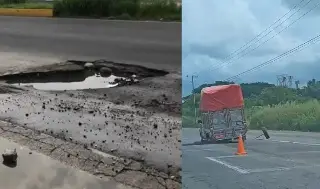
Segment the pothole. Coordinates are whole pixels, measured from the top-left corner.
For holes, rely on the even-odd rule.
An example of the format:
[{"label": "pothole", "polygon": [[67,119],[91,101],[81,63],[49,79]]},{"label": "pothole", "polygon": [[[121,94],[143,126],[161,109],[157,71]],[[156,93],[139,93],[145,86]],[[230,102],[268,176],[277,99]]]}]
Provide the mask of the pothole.
[{"label": "pothole", "polygon": [[131,85],[137,83],[147,77],[163,76],[167,74],[167,72],[159,70],[144,68],[145,67],[123,64],[102,60],[92,62],[78,61],[70,61],[56,65],[36,68],[35,71],[28,71],[21,73],[9,74],[0,76],[0,81],[17,86],[29,86],[39,90],[48,90],[53,91],[72,90],[94,89],[103,88],[109,88],[119,86]]},{"label": "pothole", "polygon": [[[100,75],[96,74],[95,75],[87,77],[82,81],[76,82],[58,82],[38,83],[16,83],[13,85],[22,86],[29,86],[39,90],[58,90],[56,91],[65,90],[75,90],[88,89],[109,88],[117,86],[119,84],[115,81],[120,80],[125,78],[123,78],[112,75],[108,77],[101,77]],[[138,82],[138,80],[135,81]]]}]

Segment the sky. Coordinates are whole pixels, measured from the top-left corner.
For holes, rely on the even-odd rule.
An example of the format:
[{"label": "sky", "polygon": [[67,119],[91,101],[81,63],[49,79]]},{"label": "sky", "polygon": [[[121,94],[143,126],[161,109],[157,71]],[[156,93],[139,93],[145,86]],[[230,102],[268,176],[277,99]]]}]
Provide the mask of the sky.
[{"label": "sky", "polygon": [[[213,83],[217,80],[225,80],[273,58],[315,37],[320,34],[320,5],[318,0],[183,0],[182,27],[182,66],[183,96],[190,94],[192,90],[191,79],[190,75],[196,75],[199,77],[195,79],[195,87],[205,83]],[[247,82],[263,82],[276,83],[277,79],[277,75],[286,74],[293,76],[293,80],[299,80],[301,84],[305,83],[312,78],[320,79],[320,41],[298,52],[295,52],[284,58],[274,62],[269,65],[243,75],[233,80],[238,83]],[[259,41],[254,41],[246,46],[247,50],[243,52],[239,51],[238,55],[234,55],[232,59],[226,61],[227,57],[247,43],[266,29],[290,10],[292,10],[288,15],[277,23],[280,26],[274,25],[272,30],[269,29],[261,35],[258,39],[267,35]],[[307,14],[294,23],[293,22],[304,14]],[[297,12],[284,22],[283,21],[295,12]],[[300,2],[296,9],[291,9]],[[268,39],[268,42],[261,44]],[[281,34],[276,34],[282,30]]]}]

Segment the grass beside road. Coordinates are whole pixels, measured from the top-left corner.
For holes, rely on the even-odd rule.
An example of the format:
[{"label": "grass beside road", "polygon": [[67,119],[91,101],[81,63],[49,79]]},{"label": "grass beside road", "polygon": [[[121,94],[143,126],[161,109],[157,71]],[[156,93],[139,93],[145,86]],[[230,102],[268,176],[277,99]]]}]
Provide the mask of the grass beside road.
[{"label": "grass beside road", "polygon": [[305,131],[309,131],[320,132],[320,102],[317,100],[311,100],[311,101],[300,103],[293,102],[280,105],[277,105],[273,107],[267,106],[261,108],[253,113],[249,117],[250,129],[259,129],[262,127],[266,127],[271,130],[282,130]]},{"label": "grass beside road", "polygon": [[54,2],[54,15],[62,17],[89,17],[108,18],[128,20],[159,20],[176,21],[180,21],[181,17],[182,7],[177,5],[176,0],[152,0],[154,1],[146,0],[58,0]]},{"label": "grass beside road", "polygon": [[28,9],[53,9],[54,16],[59,17],[82,17],[105,18],[113,19],[130,20],[152,20],[175,21],[181,21],[181,14],[182,10],[181,3],[176,0],[56,0],[52,3],[48,2],[35,2],[23,0],[0,0],[0,8]]}]

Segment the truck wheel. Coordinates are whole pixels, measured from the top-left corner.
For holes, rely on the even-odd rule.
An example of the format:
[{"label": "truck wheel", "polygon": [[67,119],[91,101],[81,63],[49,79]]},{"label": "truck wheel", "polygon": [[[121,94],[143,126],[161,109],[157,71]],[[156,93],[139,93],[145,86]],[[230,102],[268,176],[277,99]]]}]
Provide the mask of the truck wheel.
[{"label": "truck wheel", "polygon": [[243,141],[247,140],[246,139],[246,135],[242,136]]}]

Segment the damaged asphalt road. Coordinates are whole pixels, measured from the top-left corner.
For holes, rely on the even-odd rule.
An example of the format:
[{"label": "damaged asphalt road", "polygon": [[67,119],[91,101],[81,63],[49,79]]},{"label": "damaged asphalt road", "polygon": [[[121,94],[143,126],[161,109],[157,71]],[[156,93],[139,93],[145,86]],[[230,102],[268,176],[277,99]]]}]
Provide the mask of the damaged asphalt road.
[{"label": "damaged asphalt road", "polygon": [[[180,98],[181,90],[181,75],[173,72],[157,75],[156,71],[141,67],[135,67],[127,68],[123,65],[119,64],[106,63],[113,71],[117,70],[129,75],[149,72],[150,74],[140,74],[141,78],[139,82],[119,87],[100,89],[91,89],[72,91],[42,91],[29,87],[15,86],[4,83],[0,86],[1,119],[6,122],[1,123],[2,136],[31,147],[61,161],[97,175],[111,177],[121,183],[138,188],[180,188],[181,181],[180,174],[180,160],[181,154],[180,150],[181,106]],[[30,70],[25,70],[25,72],[55,71],[60,69],[66,71],[83,70],[82,63],[75,64],[68,62],[55,65],[48,65]],[[110,155],[124,162],[110,161]],[[0,77],[4,81],[9,77]],[[104,154],[109,154],[107,159]]]}]

